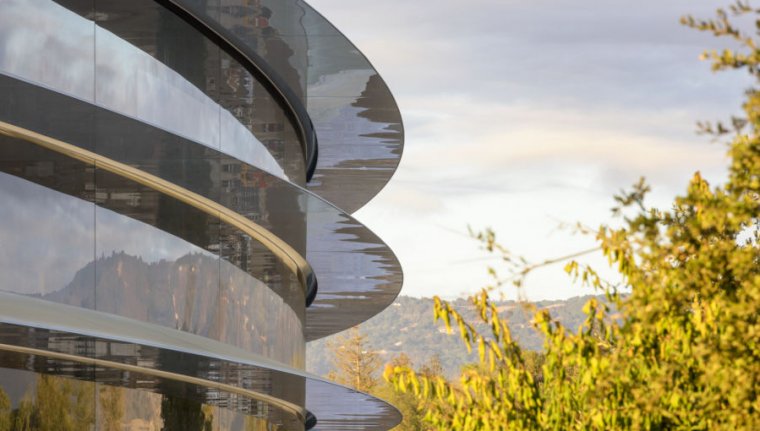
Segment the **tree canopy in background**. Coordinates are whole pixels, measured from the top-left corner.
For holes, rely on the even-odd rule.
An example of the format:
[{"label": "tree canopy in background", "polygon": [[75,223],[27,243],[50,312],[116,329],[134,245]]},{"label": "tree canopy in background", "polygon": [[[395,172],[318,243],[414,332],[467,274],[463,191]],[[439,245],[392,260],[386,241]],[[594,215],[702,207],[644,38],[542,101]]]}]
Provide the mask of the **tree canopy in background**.
[{"label": "tree canopy in background", "polygon": [[[545,336],[543,351],[537,357],[521,349],[491,298],[494,289],[485,289],[470,299],[487,331],[479,331],[474,323],[468,321],[449,303],[436,298],[433,317],[458,330],[467,348],[479,351],[479,364],[463,368],[459,381],[449,382],[444,377],[423,375],[404,365],[387,365],[384,375],[400,393],[412,393],[425,408],[428,428],[443,430],[625,430],[629,429],[688,430],[760,430],[760,232],[757,225],[760,212],[760,91],[754,87],[746,92],[743,118],[732,118],[730,123],[700,123],[702,132],[729,139],[729,176],[723,185],[711,186],[697,172],[669,209],[650,208],[644,203],[649,187],[643,180],[616,198],[615,215],[622,219],[622,227],[601,226],[588,232],[596,236],[600,250],[621,276],[627,293],[622,296],[617,287],[602,280],[593,269],[570,259],[565,269],[576,281],[601,289],[619,313],[611,319],[608,305],[592,297],[585,306],[586,321],[572,333],[546,310],[524,305],[533,312],[533,326]],[[684,25],[734,40],[741,48],[705,53],[715,70],[741,69],[760,79],[760,50],[755,39],[732,24],[730,16],[747,16],[756,20],[756,30],[760,32],[760,10],[739,1],[710,21],[684,17]],[[515,258],[497,243],[492,231],[478,236],[488,250],[501,255],[506,266],[514,273],[516,282],[537,267]]]},{"label": "tree canopy in background", "polygon": [[372,391],[378,383],[376,373],[381,364],[378,354],[372,350],[365,334],[361,333],[357,327],[352,327],[348,334],[339,336],[334,342],[328,345],[333,354],[333,360],[334,370],[329,373],[327,377],[337,383],[351,387],[362,392],[368,393]]}]

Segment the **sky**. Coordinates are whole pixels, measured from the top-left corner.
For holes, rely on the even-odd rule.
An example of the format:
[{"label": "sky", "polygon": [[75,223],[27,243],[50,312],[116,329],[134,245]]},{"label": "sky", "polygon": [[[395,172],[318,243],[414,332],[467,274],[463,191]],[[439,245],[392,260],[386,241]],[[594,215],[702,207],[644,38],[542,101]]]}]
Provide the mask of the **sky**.
[{"label": "sky", "polygon": [[[644,176],[653,188],[648,203],[665,209],[697,169],[712,183],[723,181],[726,169],[725,145],[696,134],[696,120],[723,120],[739,112],[743,92],[751,82],[738,72],[712,73],[708,63],[697,59],[704,49],[722,48],[724,42],[679,25],[679,19],[684,13],[706,18],[725,3],[687,0],[625,2],[617,0],[414,0],[311,0],[310,4],[350,38],[383,76],[397,99],[405,125],[405,150],[397,173],[379,195],[354,215],[387,242],[402,262],[405,279],[401,295],[453,298],[473,293],[490,281],[486,267],[500,268],[498,259],[485,253],[466,231],[493,228],[502,245],[534,262],[594,247],[594,241],[561,226],[578,222],[593,227],[619,221],[611,217],[612,196]],[[520,295],[532,300],[567,298],[593,292],[572,284],[559,265],[530,274]],[[616,279],[599,254],[581,258],[602,271],[611,281]],[[516,297],[515,288],[505,288],[506,297]]]}]

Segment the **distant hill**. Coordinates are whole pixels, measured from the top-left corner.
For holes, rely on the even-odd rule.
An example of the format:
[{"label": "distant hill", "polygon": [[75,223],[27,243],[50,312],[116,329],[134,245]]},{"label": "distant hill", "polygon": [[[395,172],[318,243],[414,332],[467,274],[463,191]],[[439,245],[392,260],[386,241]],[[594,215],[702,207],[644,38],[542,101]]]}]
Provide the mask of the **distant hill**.
[{"label": "distant hill", "polygon": [[[461,365],[470,362],[477,361],[477,353],[467,354],[457,331],[450,335],[446,334],[443,322],[433,323],[433,298],[416,298],[401,296],[383,312],[358,327],[367,335],[371,347],[380,353],[384,362],[404,351],[411,359],[415,367],[419,367],[435,354],[439,355],[445,374],[451,377],[456,376]],[[529,350],[540,350],[544,341],[529,323],[531,317],[515,301],[503,301],[497,303],[501,312],[508,318],[513,334],[520,344]],[[573,331],[586,319],[581,309],[591,296],[585,296],[562,300],[537,302],[538,307],[551,309],[552,314]],[[331,354],[326,346],[327,341],[336,339],[339,335],[307,343],[307,371],[324,376],[332,369]],[[475,322],[476,317],[472,305],[465,299],[458,299],[453,302],[457,310],[464,314],[469,322]]]}]

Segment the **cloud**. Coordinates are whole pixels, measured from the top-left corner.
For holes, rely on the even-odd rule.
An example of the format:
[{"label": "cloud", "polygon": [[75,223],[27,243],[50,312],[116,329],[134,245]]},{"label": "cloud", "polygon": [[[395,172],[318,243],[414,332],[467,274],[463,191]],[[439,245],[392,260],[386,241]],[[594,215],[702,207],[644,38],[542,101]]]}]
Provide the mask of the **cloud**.
[{"label": "cloud", "polygon": [[[678,25],[679,16],[691,11],[700,16],[711,16],[714,5],[683,0],[664,3],[637,4],[598,0],[571,1],[476,1],[465,4],[449,0],[409,2],[394,0],[379,3],[367,2],[353,3],[351,7],[333,0],[319,0],[313,4],[337,24],[368,56],[391,85],[404,109],[415,109],[404,101],[406,95],[453,94],[478,94],[507,101],[548,100],[554,103],[631,104],[660,107],[680,106],[684,99],[709,106],[706,102],[737,88],[737,75],[712,78],[707,64],[699,64],[695,59],[704,48],[721,46],[724,42]],[[393,23],[385,28],[377,24],[383,22]],[[710,87],[701,85],[709,79]]]},{"label": "cloud", "polygon": [[[569,166],[571,170],[586,167],[589,171],[618,172],[623,183],[613,184],[615,189],[643,175],[671,184],[699,169],[708,172],[722,171],[726,164],[724,147],[694,134],[693,114],[685,109],[654,111],[638,109],[582,109],[570,110],[526,104],[513,105],[454,97],[432,97],[415,102],[420,110],[410,114],[413,119],[407,133],[408,148],[417,146],[416,150],[405,154],[404,167],[414,168],[413,173],[398,174],[405,180],[441,178],[447,175],[497,177],[517,172],[523,175],[543,177],[552,176],[558,167]],[[552,170],[541,169],[542,164]]]},{"label": "cloud", "polygon": [[[311,3],[358,45],[388,82],[400,106],[405,123],[406,143],[399,171],[383,191],[357,214],[397,251],[405,270],[405,293],[416,295],[442,294],[452,296],[472,290],[488,281],[476,247],[464,233],[468,224],[478,227],[493,226],[513,251],[538,259],[586,247],[585,240],[556,232],[557,220],[595,224],[608,221],[612,194],[644,175],[654,186],[651,202],[661,207],[682,190],[692,173],[698,169],[714,182],[725,176],[725,148],[694,134],[696,120],[721,120],[739,111],[743,91],[752,81],[736,73],[714,74],[696,59],[702,50],[727,43],[678,25],[679,16],[690,12],[701,17],[712,16],[715,5],[687,0],[631,2],[600,0],[476,0],[469,2],[446,0],[355,2],[348,6],[340,0],[315,0]],[[528,280],[534,298],[564,297],[588,292],[570,287],[559,269]]]}]

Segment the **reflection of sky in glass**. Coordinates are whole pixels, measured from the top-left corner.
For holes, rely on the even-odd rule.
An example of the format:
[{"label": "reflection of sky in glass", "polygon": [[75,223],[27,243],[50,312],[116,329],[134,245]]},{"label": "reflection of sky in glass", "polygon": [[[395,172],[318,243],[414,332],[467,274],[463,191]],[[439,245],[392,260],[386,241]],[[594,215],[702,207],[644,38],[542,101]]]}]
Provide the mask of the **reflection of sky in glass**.
[{"label": "reflection of sky in glass", "polygon": [[[284,178],[284,172],[264,146],[230,113],[177,73],[146,53],[106,30],[97,27],[90,21],[48,0],[5,0],[0,15],[0,71],[97,104],[156,126],[216,149],[221,149],[234,157]],[[225,144],[220,146],[220,127],[225,129]]]},{"label": "reflection of sky in glass", "polygon": [[[376,76],[376,71],[367,69],[343,70],[338,73],[320,76],[316,83],[309,86],[309,111],[321,140],[325,145],[320,146],[319,163],[320,168],[338,167],[347,160],[378,160],[395,158],[393,151],[397,145],[384,145],[385,139],[376,137],[388,131],[389,123],[379,122],[360,116],[367,108],[353,106],[367,87],[370,77]],[[354,95],[349,98],[344,95]]]},{"label": "reflection of sky in glass", "polygon": [[84,266],[94,260],[94,204],[74,197],[56,192],[47,188],[11,175],[0,173],[0,257],[0,289],[27,294],[45,294],[65,287]]},{"label": "reflection of sky in glass", "polygon": [[380,288],[386,289],[399,267],[383,242],[358,222],[317,198],[308,199],[308,230],[306,259],[314,266],[320,281],[320,289],[312,308],[335,308],[336,304],[324,301],[347,297],[353,300],[362,299],[372,300],[371,296],[361,295],[362,293],[370,294]]},{"label": "reflection of sky in glass", "polygon": [[94,72],[94,24],[67,10],[47,0],[5,0],[2,5],[2,12],[0,16],[0,70],[5,73],[21,76],[57,90],[92,102],[94,98],[93,90]]},{"label": "reflection of sky in glass", "polygon": [[[347,160],[377,160],[394,158],[393,151],[396,147],[395,142],[387,145],[387,138],[376,137],[388,132],[389,123],[376,122],[360,116],[360,114],[367,109],[352,106],[353,101],[345,98],[323,98],[317,99],[311,98],[312,104],[318,106],[326,111],[324,116],[317,124],[317,132],[322,136],[337,144],[320,147],[319,164],[320,168],[338,167]],[[367,169],[374,169],[370,165]],[[345,126],[350,123],[350,127]]]},{"label": "reflection of sky in glass", "polygon": [[[90,101],[96,99],[98,104],[216,147],[238,158],[273,172],[275,168],[266,168],[267,160],[255,158],[263,155],[273,164],[273,159],[244,126],[207,96],[179,75],[144,52],[89,21],[47,0],[6,0],[0,21],[0,70]],[[308,254],[320,278],[323,298],[328,299],[336,295],[370,292],[387,287],[387,279],[398,272],[397,266],[387,263],[385,246],[374,235],[356,234],[363,229],[354,220],[338,214],[334,208],[322,209],[310,206]],[[320,150],[320,166],[337,166],[342,160],[358,160],[390,157],[387,146],[363,145],[378,138],[361,137],[382,131],[387,125],[358,116],[365,108],[351,106],[364,91],[374,71],[357,63],[362,55],[354,53],[323,64],[322,73],[310,86],[310,114],[326,136],[340,125],[350,124],[353,130],[338,130],[345,148],[331,139],[324,142]],[[202,250],[155,228],[98,207],[98,241],[97,252],[89,246],[87,259],[61,266],[58,278],[67,279],[52,289],[60,289],[93,257],[119,252],[141,257],[144,261],[173,260],[187,253]],[[92,67],[97,57],[97,78]],[[327,38],[330,42],[338,44],[337,38]],[[92,50],[97,39],[97,56]],[[41,53],[30,57],[29,52]]]},{"label": "reflection of sky in glass", "polygon": [[397,423],[400,414],[385,402],[365,394],[330,383],[317,381],[309,379],[306,384],[306,408],[313,412],[318,418],[318,423],[314,430],[319,431],[333,430],[354,431],[388,429]]},{"label": "reflection of sky in glass", "polygon": [[138,257],[148,263],[162,260],[175,260],[183,255],[193,253],[212,254],[177,237],[144,223],[100,207],[78,198],[58,192],[11,175],[0,173],[0,236],[0,289],[26,293],[48,293],[65,287],[73,278],[76,273],[94,260],[95,256],[105,256],[121,252]]},{"label": "reflection of sky in glass", "polygon": [[182,239],[145,223],[98,206],[95,215],[97,232],[96,237],[96,255],[100,257],[122,252],[139,258],[148,263],[164,260],[175,260],[187,254],[202,254],[214,258],[213,254]]},{"label": "reflection of sky in glass", "polygon": [[307,90],[308,110],[320,141],[320,156],[314,176],[308,188],[351,213],[359,209],[381,189],[395,171],[403,144],[403,132],[397,106],[384,82],[361,52],[327,20],[302,1],[297,1],[295,6],[304,10],[303,24],[308,45],[308,83]]},{"label": "reflection of sky in glass", "polygon": [[[226,260],[219,262],[216,255],[153,226],[78,198],[5,173],[0,173],[0,261],[0,290],[44,297],[55,292],[69,292],[52,300],[74,304],[87,301],[92,292],[91,278],[93,265],[105,265],[98,279],[97,289],[107,295],[117,289],[128,298],[139,298],[146,303],[158,299],[149,297],[158,291],[178,297],[172,314],[177,318],[186,316],[182,307],[188,307],[184,290],[193,286],[213,290],[194,292],[196,299],[191,322],[215,322],[210,313],[225,313],[229,320],[221,340],[258,353],[271,355],[279,360],[297,364],[303,364],[303,346],[292,341],[303,334],[300,317],[281,297],[264,283]],[[183,261],[203,266],[206,277],[199,277],[195,285],[180,277],[173,278],[175,285],[147,286],[142,284],[131,287],[141,292],[136,297],[126,294],[127,284],[121,285],[120,263],[130,258],[137,258],[138,264],[125,267],[170,277]],[[130,313],[147,309],[142,302],[132,302],[123,309],[115,308],[112,312],[134,318]],[[214,301],[204,302],[200,299],[216,296],[222,289],[227,300],[224,309],[217,310]],[[118,266],[106,259],[118,254]],[[132,274],[124,277],[131,281],[144,279]],[[108,299],[100,299],[98,308],[108,303]],[[159,317],[151,316],[158,323]],[[277,334],[289,334],[281,338]]]},{"label": "reflection of sky in glass", "polygon": [[376,75],[375,71],[371,69],[344,69],[333,73],[327,74],[319,75],[315,82],[309,85],[308,90],[309,97],[351,97],[358,98],[366,88],[368,81],[371,76]]}]

